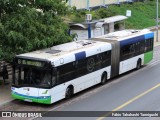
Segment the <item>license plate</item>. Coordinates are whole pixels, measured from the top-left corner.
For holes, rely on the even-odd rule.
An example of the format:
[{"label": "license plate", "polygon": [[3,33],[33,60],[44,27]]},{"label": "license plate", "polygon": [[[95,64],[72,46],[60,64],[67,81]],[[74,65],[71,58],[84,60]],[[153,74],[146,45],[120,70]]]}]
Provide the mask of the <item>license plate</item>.
[{"label": "license plate", "polygon": [[33,101],[29,99],[24,99],[24,101],[31,102]]}]

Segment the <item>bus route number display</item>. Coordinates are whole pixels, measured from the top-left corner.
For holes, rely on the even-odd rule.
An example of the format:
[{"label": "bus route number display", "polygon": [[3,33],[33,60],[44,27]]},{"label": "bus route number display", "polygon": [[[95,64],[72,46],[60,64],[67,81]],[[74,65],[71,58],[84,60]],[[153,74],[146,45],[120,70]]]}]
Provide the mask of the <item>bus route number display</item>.
[{"label": "bus route number display", "polygon": [[24,60],[18,59],[18,64],[29,65],[41,67],[43,66],[42,62],[36,61]]}]

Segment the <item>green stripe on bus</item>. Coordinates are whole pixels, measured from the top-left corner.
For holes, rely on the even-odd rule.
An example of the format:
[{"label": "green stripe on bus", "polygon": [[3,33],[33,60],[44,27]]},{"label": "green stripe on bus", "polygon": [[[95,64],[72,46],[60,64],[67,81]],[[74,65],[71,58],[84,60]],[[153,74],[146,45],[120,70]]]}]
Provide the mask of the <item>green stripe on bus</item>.
[{"label": "green stripe on bus", "polygon": [[33,102],[47,104],[51,104],[51,97],[47,98],[39,99],[27,97],[21,96],[17,94],[13,93],[11,93],[12,97],[15,99],[23,100],[23,101],[27,100],[31,100]]},{"label": "green stripe on bus", "polygon": [[153,58],[153,51],[151,51],[144,54],[144,64],[146,64],[152,60]]}]

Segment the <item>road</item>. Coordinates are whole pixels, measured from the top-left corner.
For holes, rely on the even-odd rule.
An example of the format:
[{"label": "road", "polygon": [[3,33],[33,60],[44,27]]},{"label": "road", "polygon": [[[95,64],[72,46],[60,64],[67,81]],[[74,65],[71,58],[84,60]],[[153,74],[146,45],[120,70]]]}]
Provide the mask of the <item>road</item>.
[{"label": "road", "polygon": [[[95,115],[94,112],[89,113],[89,114],[93,114],[94,117],[56,117],[50,118],[52,117],[42,118],[36,118],[36,120],[40,120],[38,119],[45,120],[72,120],[83,120],[81,119],[88,120],[124,120],[135,120],[139,119],[146,120],[156,120],[160,119],[160,118],[140,118],[130,117],[126,118],[118,117],[106,117],[108,112],[106,111],[113,111],[111,110],[118,111],[160,111],[160,55],[160,46],[159,46],[154,49],[154,58],[148,65],[143,67],[139,70],[138,71],[134,70],[120,76],[111,80],[106,84],[102,86],[100,85],[95,86],[79,93],[75,95],[74,96],[71,100],[62,100],[58,102],[51,105],[45,105],[34,103],[30,103],[22,101],[15,100],[11,102],[10,103],[0,107],[0,111],[105,111],[99,115]],[[17,120],[17,118],[11,119],[13,120]],[[77,113],[73,112],[73,115]]]},{"label": "road", "polygon": [[[50,109],[52,111],[102,111],[106,111],[106,113],[104,113],[100,116],[92,117],[82,117],[78,118],[64,117],[45,118],[41,118],[42,120],[44,119],[61,120],[68,120],[72,119],[81,120],[81,119],[88,120],[109,120],[107,119],[116,120],[136,120],[134,119],[150,120],[151,118],[139,118],[132,117],[126,118],[118,117],[106,117],[107,115],[107,111],[113,111],[111,110],[118,111],[160,111],[160,63],[156,62],[157,57],[156,55],[155,57],[151,64],[144,66],[144,67],[137,71],[134,70],[127,73],[119,77],[109,81],[106,85],[97,87],[93,87],[88,91],[91,92],[89,96],[85,95],[86,93],[82,94],[80,98],[75,101],[72,98],[71,102],[72,101],[74,101],[66,105],[61,106],[61,107]],[[160,119],[160,118],[152,118],[152,119],[156,120]],[[157,56],[158,55],[159,52],[157,52]]]}]

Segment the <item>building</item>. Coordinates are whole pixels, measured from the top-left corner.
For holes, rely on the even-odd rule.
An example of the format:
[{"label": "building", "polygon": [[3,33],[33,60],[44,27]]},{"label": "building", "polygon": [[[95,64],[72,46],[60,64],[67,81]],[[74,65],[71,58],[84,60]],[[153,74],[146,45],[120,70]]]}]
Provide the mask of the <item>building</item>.
[{"label": "building", "polygon": [[66,2],[69,6],[73,7],[74,6],[78,9],[88,9],[98,7],[102,7],[100,6],[105,7],[108,5],[113,4],[119,4],[125,2],[130,2],[133,0],[64,0],[64,2]]},{"label": "building", "polygon": [[77,36],[76,40],[92,38],[106,34],[112,32],[122,30],[126,29],[125,28],[125,22],[124,20],[128,18],[126,16],[118,15],[116,16],[110,17],[94,21],[90,22],[86,23],[88,22],[80,23],[71,23],[70,26],[70,34],[77,34]]}]

